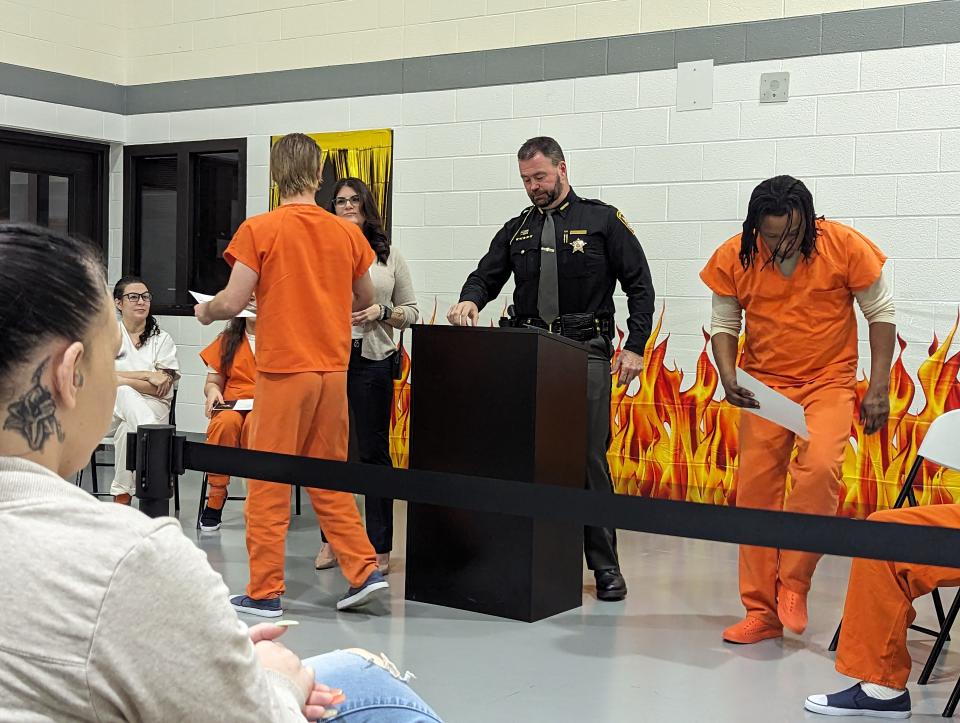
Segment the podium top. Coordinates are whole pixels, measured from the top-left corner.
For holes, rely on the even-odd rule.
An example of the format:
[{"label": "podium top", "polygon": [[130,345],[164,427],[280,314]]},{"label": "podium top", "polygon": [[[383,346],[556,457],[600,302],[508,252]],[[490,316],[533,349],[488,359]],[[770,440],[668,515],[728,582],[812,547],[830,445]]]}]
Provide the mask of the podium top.
[{"label": "podium top", "polygon": [[413,329],[424,331],[428,330],[432,334],[450,335],[467,333],[472,334],[509,334],[533,336],[541,336],[548,339],[555,343],[559,343],[575,349],[586,351],[589,347],[584,343],[575,341],[554,333],[535,327],[498,327],[438,325],[426,324],[414,324]]}]

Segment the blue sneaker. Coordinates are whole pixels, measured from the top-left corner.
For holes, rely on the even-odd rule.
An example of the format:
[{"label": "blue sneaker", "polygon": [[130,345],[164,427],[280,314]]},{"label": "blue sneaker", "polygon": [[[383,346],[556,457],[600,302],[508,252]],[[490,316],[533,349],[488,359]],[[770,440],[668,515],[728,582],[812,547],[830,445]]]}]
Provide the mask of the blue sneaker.
[{"label": "blue sneaker", "polygon": [[368,602],[375,598],[378,591],[389,589],[389,584],[379,570],[376,570],[371,573],[363,584],[359,587],[350,587],[342,599],[337,602],[337,610],[345,610],[355,608]]},{"label": "blue sneaker", "polygon": [[258,616],[270,618],[279,617],[283,615],[283,611],[280,597],[263,600],[256,600],[244,595],[238,595],[230,598],[230,603],[236,611]]},{"label": "blue sneaker", "polygon": [[864,716],[893,719],[905,719],[911,717],[911,705],[909,691],[905,690],[900,696],[890,700],[880,700],[866,695],[861,689],[861,685],[858,683],[851,688],[834,694],[824,695],[812,695],[807,698],[804,706],[807,711],[832,716]]}]

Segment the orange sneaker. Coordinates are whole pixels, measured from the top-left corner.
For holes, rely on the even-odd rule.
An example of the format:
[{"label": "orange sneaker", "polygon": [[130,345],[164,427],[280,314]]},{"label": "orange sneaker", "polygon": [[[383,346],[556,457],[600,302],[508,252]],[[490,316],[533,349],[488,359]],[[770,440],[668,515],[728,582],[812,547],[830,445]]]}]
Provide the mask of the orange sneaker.
[{"label": "orange sneaker", "polygon": [[792,591],[781,584],[778,584],[778,594],[777,615],[783,626],[798,635],[804,633],[808,622],[807,601],[806,596]]},{"label": "orange sneaker", "polygon": [[756,616],[747,615],[743,620],[723,631],[723,640],[730,643],[739,644],[753,644],[766,639],[783,637],[782,627],[769,624]]}]

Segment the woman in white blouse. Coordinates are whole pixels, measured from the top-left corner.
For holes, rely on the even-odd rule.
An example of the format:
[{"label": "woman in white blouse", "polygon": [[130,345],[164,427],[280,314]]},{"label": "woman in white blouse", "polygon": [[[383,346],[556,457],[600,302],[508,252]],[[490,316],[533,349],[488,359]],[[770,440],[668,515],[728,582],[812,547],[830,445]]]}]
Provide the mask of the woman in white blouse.
[{"label": "woman in white blouse", "polygon": [[115,460],[115,476],[110,491],[117,503],[130,504],[134,488],[133,473],[125,469],[123,462],[126,458],[126,434],[145,424],[168,423],[175,382],[179,379],[176,347],[170,335],[160,329],[155,318],[150,312],[152,296],[141,278],[126,275],[115,285],[113,294],[116,307],[120,315],[121,351],[115,363],[118,387],[111,431],[114,440]]}]

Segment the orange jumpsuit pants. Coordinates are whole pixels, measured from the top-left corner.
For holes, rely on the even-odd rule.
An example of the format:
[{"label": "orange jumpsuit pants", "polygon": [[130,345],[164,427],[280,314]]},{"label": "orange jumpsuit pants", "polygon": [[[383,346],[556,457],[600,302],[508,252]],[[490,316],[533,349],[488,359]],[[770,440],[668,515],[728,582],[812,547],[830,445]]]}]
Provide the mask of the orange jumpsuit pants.
[{"label": "orange jumpsuit pants", "polygon": [[[222,446],[249,448],[250,428],[254,425],[247,412],[239,412],[231,410],[225,410],[213,414],[207,427],[207,443]],[[208,477],[209,490],[208,505],[215,509],[222,509],[226,500],[229,481],[229,476],[210,473]]]},{"label": "orange jumpsuit pants", "polygon": [[[251,440],[252,448],[264,451],[343,461],[347,458],[348,430],[347,371],[339,372],[309,372],[289,374],[257,373],[255,398],[257,409]],[[285,541],[290,519],[291,485],[250,479],[245,509],[246,535],[250,572],[247,596],[260,600],[278,597],[284,593]],[[306,488],[315,512],[326,535],[336,550],[341,569],[351,586],[360,586],[377,568],[376,555],[369,541],[353,496],[348,493]]]},{"label": "orange jumpsuit pants", "polygon": [[[749,413],[741,415],[739,474],[737,492],[737,507],[787,511],[812,514],[834,515],[837,509],[842,465],[851,429],[855,397],[854,388],[843,385],[814,382],[800,387],[777,390],[804,406],[810,440],[796,439],[792,432]],[[741,599],[748,614],[776,626],[781,625],[777,616],[777,582],[794,592],[805,595],[809,590],[812,576],[821,554],[741,545],[739,557],[739,579]],[[793,481],[789,496],[786,489],[788,471]],[[790,462],[795,440],[799,449],[796,458]]]},{"label": "orange jumpsuit pants", "polygon": [[[911,602],[941,586],[960,586],[960,569],[875,560],[855,559],[851,570],[836,661],[837,671],[852,678],[899,689],[905,688],[911,668],[911,658],[907,649],[907,629],[917,615]],[[880,511],[867,518],[876,521],[960,528],[960,503]]]}]

